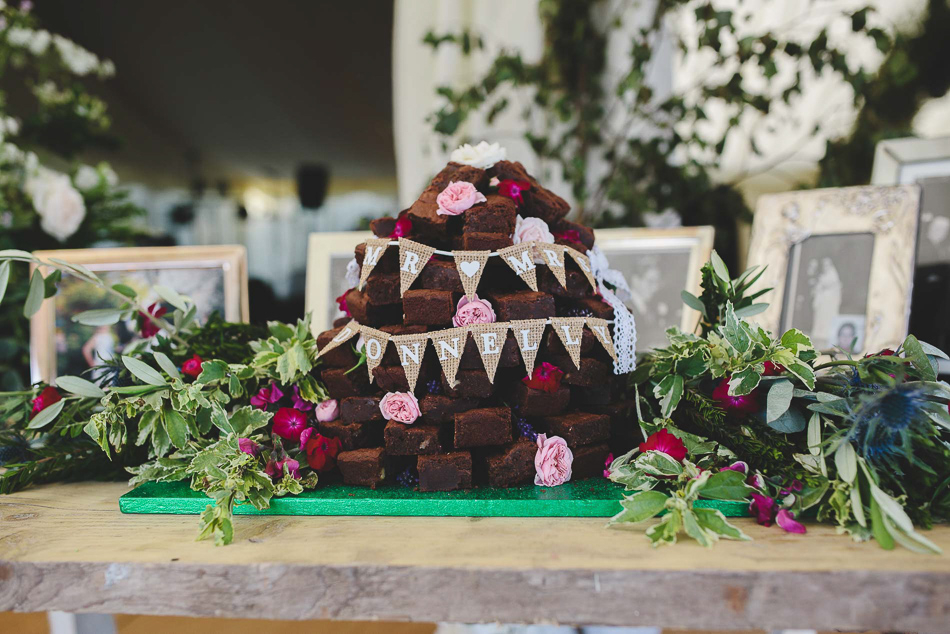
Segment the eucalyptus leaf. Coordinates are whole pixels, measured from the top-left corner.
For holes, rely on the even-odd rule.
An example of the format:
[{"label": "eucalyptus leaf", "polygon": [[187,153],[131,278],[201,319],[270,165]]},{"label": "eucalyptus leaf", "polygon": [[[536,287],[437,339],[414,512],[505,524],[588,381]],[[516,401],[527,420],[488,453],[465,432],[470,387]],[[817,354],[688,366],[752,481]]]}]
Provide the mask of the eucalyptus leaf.
[{"label": "eucalyptus leaf", "polygon": [[743,319],[757,315],[768,309],[769,304],[765,303],[755,303],[735,310],[735,315],[739,318]]},{"label": "eucalyptus leaf", "polygon": [[794,387],[790,380],[785,379],[781,379],[772,382],[767,395],[766,422],[771,423],[779,419],[788,410],[793,398]]},{"label": "eucalyptus leaf", "polygon": [[814,456],[820,456],[821,452],[822,435],[821,437],[822,421],[819,413],[812,413],[808,423],[807,436],[807,441],[809,452]]},{"label": "eucalyptus leaf", "polygon": [[860,492],[860,488],[857,486],[852,486],[850,491],[851,507],[852,512],[857,522],[863,527],[867,527],[867,522],[864,511],[864,507]]},{"label": "eucalyptus leaf", "polygon": [[135,299],[137,295],[136,291],[132,288],[124,284],[119,283],[112,285],[112,289],[126,297],[130,299]]},{"label": "eucalyptus leaf", "polygon": [[0,258],[26,259],[32,261],[37,261],[35,257],[29,252],[17,249],[6,249],[4,250],[0,250]]},{"label": "eucalyptus leaf", "polygon": [[706,311],[705,306],[699,298],[685,290],[681,290],[681,295],[682,301],[688,306],[706,316]]},{"label": "eucalyptus leaf", "polygon": [[147,364],[135,358],[127,356],[122,356],[122,362],[131,374],[148,385],[157,386],[164,386],[168,384],[159,372]]},{"label": "eucalyptus leaf", "polygon": [[27,429],[40,429],[53,422],[57,416],[61,413],[66,404],[66,400],[61,400],[41,410],[27,425]]},{"label": "eucalyptus leaf", "polygon": [[8,285],[10,273],[10,261],[3,261],[0,265],[0,303],[2,303]]},{"label": "eucalyptus leaf", "polygon": [[710,259],[714,272],[720,279],[728,284],[731,282],[730,274],[727,266],[715,250],[713,250],[710,255]]},{"label": "eucalyptus leaf", "polygon": [[838,447],[834,456],[835,465],[839,479],[850,484],[854,484],[857,473],[857,459],[855,451],[850,442],[845,439]]},{"label": "eucalyptus leaf", "polygon": [[905,340],[903,346],[905,356],[910,360],[912,364],[921,374],[922,379],[926,381],[936,381],[937,377],[937,371],[936,362],[932,362],[914,335],[909,335]]},{"label": "eucalyptus leaf", "polygon": [[941,358],[946,360],[950,360],[950,356],[949,356],[943,351],[937,347],[923,341],[918,340],[918,343],[922,349],[927,355],[936,357]]},{"label": "eucalyptus leaf", "polygon": [[159,366],[173,379],[180,379],[181,377],[179,370],[169,357],[160,351],[153,352],[153,355]]},{"label": "eucalyptus leaf", "polygon": [[122,317],[123,311],[119,309],[108,308],[106,309],[93,309],[81,312],[70,318],[74,322],[89,326],[101,326],[112,325],[118,323]]},{"label": "eucalyptus leaf", "polygon": [[81,396],[91,398],[101,398],[107,395],[98,385],[80,377],[65,375],[56,378],[55,382],[58,387],[68,392]]},{"label": "eucalyptus leaf", "polygon": [[171,288],[161,285],[155,285],[152,288],[163,300],[183,312],[188,310],[187,302],[185,300],[178,292]]},{"label": "eucalyptus leaf", "polygon": [[880,507],[873,496],[870,501],[870,520],[872,533],[875,539],[881,547],[886,550],[892,550],[895,546],[894,540],[885,523]]},{"label": "eucalyptus leaf", "polygon": [[24,305],[23,314],[26,318],[30,318],[39,311],[45,298],[45,284],[43,276],[39,269],[35,269],[32,275],[27,296]]}]

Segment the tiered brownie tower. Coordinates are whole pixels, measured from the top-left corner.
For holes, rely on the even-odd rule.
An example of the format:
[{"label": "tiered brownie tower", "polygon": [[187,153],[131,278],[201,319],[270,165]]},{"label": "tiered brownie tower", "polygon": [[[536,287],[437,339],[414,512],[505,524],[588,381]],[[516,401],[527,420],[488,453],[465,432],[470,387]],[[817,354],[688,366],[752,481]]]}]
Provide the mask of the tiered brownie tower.
[{"label": "tiered brownie tower", "polygon": [[[529,388],[523,383],[526,373],[518,344],[509,331],[493,383],[489,381],[474,340],[467,340],[454,387],[449,387],[433,347],[427,347],[415,391],[422,415],[413,425],[383,419],[379,405],[386,392],[407,392],[410,386],[393,345],[389,345],[371,384],[365,367],[349,372],[357,361],[351,342],[325,354],[319,373],[331,397],[340,400],[340,418],[330,423],[318,423],[319,433],[342,440],[338,463],[346,483],[375,487],[408,467],[417,469],[420,491],[441,491],[483,485],[506,487],[533,483],[535,474],[536,432],[563,437],[574,454],[572,480],[602,476],[607,456],[627,451],[635,441],[632,402],[624,398],[625,376],[615,376],[612,359],[590,331],[584,328],[580,368],[576,368],[556,333],[547,328],[536,362],[548,361],[565,372],[556,393]],[[443,250],[497,250],[512,245],[517,216],[543,218],[559,243],[585,253],[595,245],[592,229],[564,220],[570,209],[566,201],[543,187],[518,162],[500,161],[487,170],[449,162],[410,208],[399,215],[411,221],[411,230],[401,236]],[[388,248],[361,290],[351,289],[344,298],[354,320],[396,336],[449,329],[464,288],[452,257],[435,255],[401,298],[397,247]],[[566,288],[546,267],[537,266],[538,292],[533,291],[498,257],[489,258],[477,294],[491,303],[499,322],[560,316],[585,316],[613,319],[613,310],[597,296],[576,263],[566,264]],[[488,199],[457,216],[438,215],[436,197],[452,182],[469,181]],[[498,193],[497,183],[508,179],[531,183],[519,202]],[[372,233],[381,238],[398,236],[395,218],[381,218],[371,222]],[[350,319],[342,319],[317,338],[321,350]],[[366,244],[356,248],[356,260],[361,266]]]}]

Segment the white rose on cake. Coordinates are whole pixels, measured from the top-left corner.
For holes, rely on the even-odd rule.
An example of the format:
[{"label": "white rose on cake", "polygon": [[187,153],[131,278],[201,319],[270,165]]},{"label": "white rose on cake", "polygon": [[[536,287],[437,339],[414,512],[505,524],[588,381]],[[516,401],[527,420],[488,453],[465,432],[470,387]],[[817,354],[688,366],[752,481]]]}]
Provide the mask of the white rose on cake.
[{"label": "white rose on cake", "polygon": [[84,201],[81,195],[73,186],[68,176],[45,168],[39,168],[36,174],[26,181],[26,191],[31,196],[34,207],[41,220],[40,225],[45,232],[60,241],[64,241],[78,230],[86,214]]},{"label": "white rose on cake", "polygon": [[482,169],[487,169],[506,158],[506,150],[497,143],[489,143],[482,141],[476,145],[464,144],[452,152],[450,159],[453,162],[468,165]]}]

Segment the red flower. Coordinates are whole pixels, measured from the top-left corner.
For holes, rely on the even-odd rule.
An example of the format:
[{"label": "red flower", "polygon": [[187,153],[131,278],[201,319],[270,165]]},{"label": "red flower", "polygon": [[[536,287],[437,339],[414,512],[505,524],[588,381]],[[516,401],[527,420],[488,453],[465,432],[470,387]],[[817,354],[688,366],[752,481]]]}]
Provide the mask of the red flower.
[{"label": "red flower", "polygon": [[555,239],[569,242],[577,244],[581,244],[581,238],[578,230],[570,229],[563,232],[553,234]]},{"label": "red flower", "polygon": [[147,309],[147,314],[140,311],[139,313],[140,336],[146,340],[156,335],[161,329],[152,321],[147,317],[150,315],[154,317],[161,317],[167,313],[167,308],[157,303],[153,303]]},{"label": "red flower", "polygon": [[273,432],[282,438],[299,442],[300,435],[307,425],[305,414],[293,408],[283,407],[278,410],[273,419]]},{"label": "red flower", "polygon": [[639,448],[640,452],[653,451],[658,451],[666,454],[678,462],[682,462],[688,453],[682,440],[678,438],[665,429],[661,430],[650,435],[645,443],[640,443]]},{"label": "red flower", "polygon": [[893,356],[897,353],[892,349],[886,348],[876,353],[870,353],[866,354],[864,358],[869,358],[875,356]]},{"label": "red flower", "polygon": [[344,312],[346,316],[350,317],[352,315],[348,309],[346,298],[347,294],[354,289],[349,289],[334,300],[337,302],[340,311]]},{"label": "red flower", "polygon": [[195,354],[192,358],[185,361],[182,365],[181,371],[186,375],[193,377],[196,377],[200,375],[202,371],[202,365],[203,361],[199,355]]},{"label": "red flower", "polygon": [[779,364],[774,363],[770,361],[766,361],[764,364],[764,370],[761,376],[776,376],[782,374],[786,371],[785,367]]},{"label": "red flower", "polygon": [[564,373],[561,369],[554,365],[547,362],[542,362],[540,366],[536,366],[531,377],[526,376],[522,379],[523,383],[530,388],[548,392],[558,392]]},{"label": "red flower", "polygon": [[510,179],[506,179],[499,182],[497,191],[499,195],[511,198],[519,206],[523,204],[522,192],[530,190],[531,186],[529,182]]},{"label": "red flower", "polygon": [[757,412],[760,408],[758,390],[754,390],[751,394],[739,396],[729,395],[728,390],[729,378],[724,378],[715,389],[712,394],[712,398],[717,402],[722,410],[750,414]]},{"label": "red flower", "polygon": [[404,211],[398,217],[395,223],[394,229],[389,237],[398,239],[399,238],[408,236],[412,229],[412,221]]},{"label": "red flower", "polygon": [[62,400],[62,398],[58,391],[52,386],[46,386],[32,402],[32,408],[31,419],[36,416],[39,412],[56,403]]},{"label": "red flower", "polygon": [[336,465],[336,459],[341,447],[341,442],[339,438],[330,437],[326,437],[320,434],[315,434],[308,439],[305,445],[305,450],[307,457],[307,461],[311,468],[319,472],[324,472],[332,470]]}]

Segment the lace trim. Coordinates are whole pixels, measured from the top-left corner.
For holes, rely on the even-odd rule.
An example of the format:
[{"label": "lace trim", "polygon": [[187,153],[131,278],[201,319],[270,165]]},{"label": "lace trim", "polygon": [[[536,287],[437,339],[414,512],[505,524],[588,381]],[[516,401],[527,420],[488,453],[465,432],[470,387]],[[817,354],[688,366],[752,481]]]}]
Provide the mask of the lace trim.
[{"label": "lace trim", "polygon": [[[606,266],[595,271],[595,275],[598,285],[598,289],[603,299],[614,310],[614,346],[618,357],[614,363],[614,373],[618,375],[628,373],[634,370],[636,366],[636,349],[637,335],[634,317],[619,295],[629,294],[629,287],[623,274]],[[617,294],[606,286],[605,282],[610,282],[617,290]],[[597,253],[597,257],[606,263],[606,259],[602,253]],[[593,259],[592,255],[589,251],[588,256]]]}]

